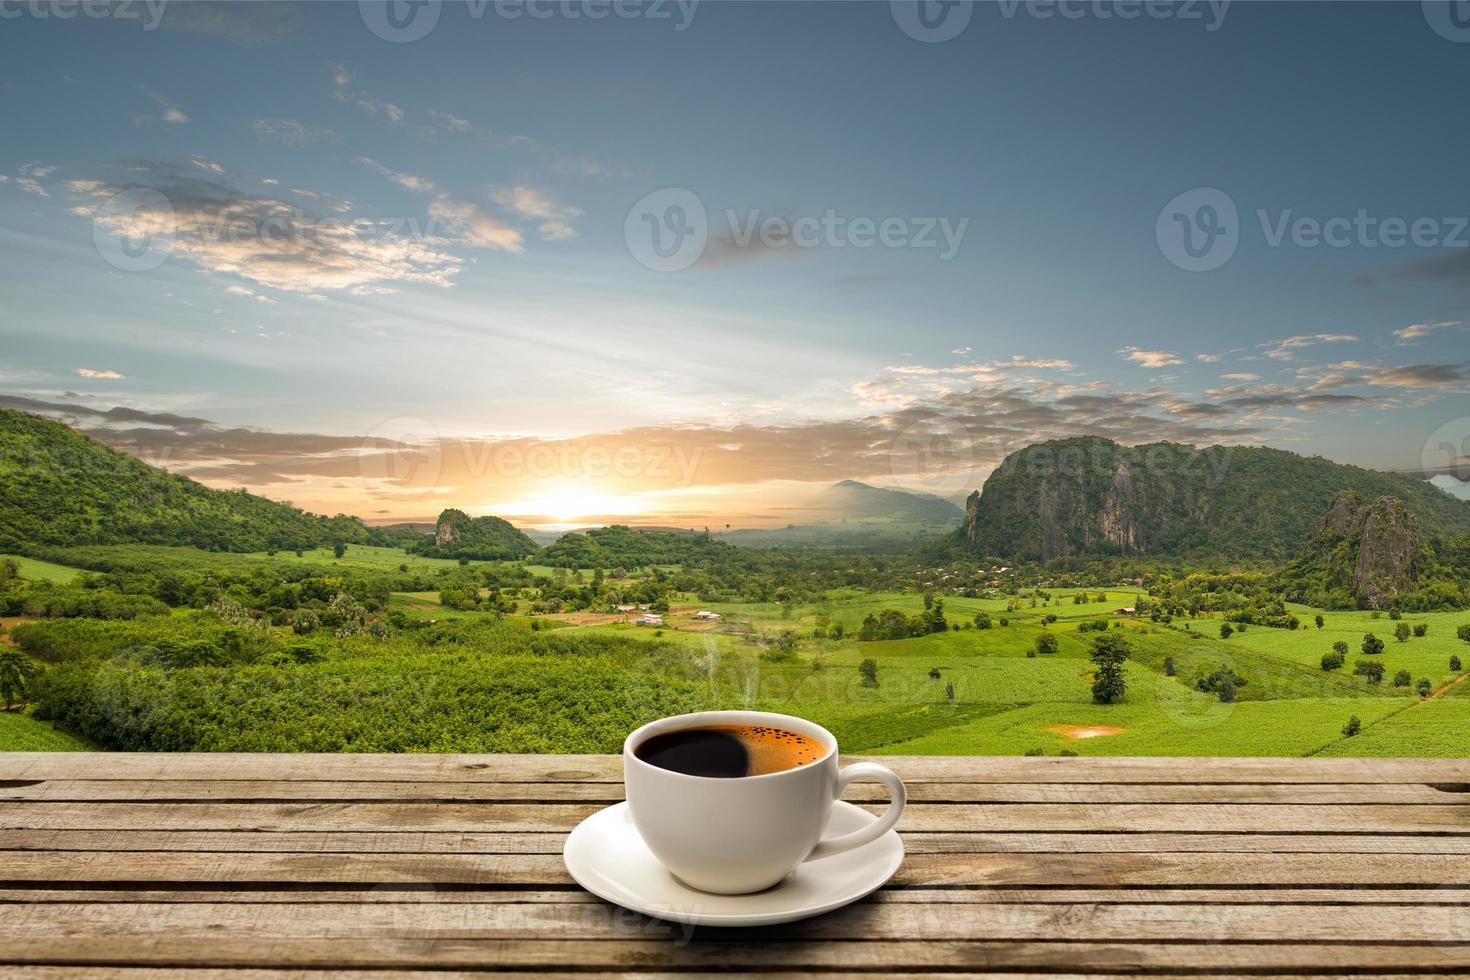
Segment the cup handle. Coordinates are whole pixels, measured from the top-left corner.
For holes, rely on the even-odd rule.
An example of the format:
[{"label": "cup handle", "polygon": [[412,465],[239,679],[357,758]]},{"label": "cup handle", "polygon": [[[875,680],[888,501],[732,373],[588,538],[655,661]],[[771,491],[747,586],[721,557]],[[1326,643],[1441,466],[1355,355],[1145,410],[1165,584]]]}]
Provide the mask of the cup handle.
[{"label": "cup handle", "polygon": [[882,836],[896,824],[905,806],[907,797],[905,785],[897,774],[881,764],[862,762],[845,767],[839,771],[834,800],[840,797],[847,785],[857,780],[867,779],[883,783],[889,792],[891,802],[880,818],[864,828],[842,835],[821,840],[805,860],[821,859],[868,843]]}]

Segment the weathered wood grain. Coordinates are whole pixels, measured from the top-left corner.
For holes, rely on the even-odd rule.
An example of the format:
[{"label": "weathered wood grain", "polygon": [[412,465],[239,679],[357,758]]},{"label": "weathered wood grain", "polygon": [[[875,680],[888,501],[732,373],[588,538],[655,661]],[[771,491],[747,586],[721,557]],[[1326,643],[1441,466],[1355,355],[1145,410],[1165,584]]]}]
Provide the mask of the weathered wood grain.
[{"label": "weathered wood grain", "polygon": [[[913,801],[900,826],[909,856],[889,886],[860,904],[806,922],[755,930],[689,929],[620,910],[576,888],[560,862],[565,835],[580,819],[623,796],[617,757],[132,755],[0,754],[0,976],[22,980],[116,977],[140,980],[257,980],[278,976],[335,980],[472,976],[682,977],[742,972],[764,976],[1021,977],[1418,975],[1470,973],[1470,760],[1070,759],[884,758],[911,784]],[[879,800],[877,788],[856,786],[850,799]]]},{"label": "weathered wood grain", "polygon": [[[185,779],[73,779],[17,780],[10,785],[0,784],[0,801],[73,802],[541,802],[593,802],[606,805],[623,800],[622,782],[428,781],[382,781]],[[1470,792],[1449,791],[1425,783],[1076,783],[925,782],[912,785],[908,798],[913,802],[1008,803],[1220,803],[1308,805],[1337,804],[1470,805]],[[881,801],[887,798],[883,787],[874,784],[854,783],[843,794],[849,801]]]},{"label": "weathered wood grain", "polygon": [[[484,832],[568,831],[602,806],[590,803],[304,803],[96,803],[0,802],[0,829],[155,829],[162,825],[191,830],[311,831],[471,831]],[[1470,808],[1458,804],[1430,805],[1327,804],[1308,806],[1269,804],[917,804],[905,808],[899,831],[1001,832],[1006,831],[1065,832],[1325,833],[1470,833]]]},{"label": "weathered wood grain", "polygon": [[[387,755],[383,754],[293,755],[217,753],[36,753],[0,754],[0,779],[220,779],[435,781],[622,782],[622,764],[619,756],[515,755]],[[1323,759],[1127,757],[1039,757],[843,756],[844,763],[869,759],[887,764],[910,782],[1095,783],[1470,783],[1470,759]]]}]

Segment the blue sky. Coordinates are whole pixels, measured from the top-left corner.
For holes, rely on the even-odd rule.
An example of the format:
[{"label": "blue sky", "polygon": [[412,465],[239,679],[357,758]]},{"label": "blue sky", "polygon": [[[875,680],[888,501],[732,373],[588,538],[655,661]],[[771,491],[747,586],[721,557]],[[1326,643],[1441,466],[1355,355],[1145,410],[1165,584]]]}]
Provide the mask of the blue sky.
[{"label": "blue sky", "polygon": [[[9,6],[1,28],[0,255],[9,273],[0,283],[0,394],[67,415],[92,432],[205,480],[381,518],[430,514],[441,504],[559,520],[622,516],[784,522],[780,501],[846,476],[955,494],[977,486],[998,456],[1035,438],[1086,432],[1122,439],[1269,444],[1361,464],[1406,469],[1429,464],[1439,442],[1469,437],[1470,231],[1464,227],[1470,42],[1437,32],[1420,4],[1258,4],[1139,8],[1116,4],[978,4],[959,36],[934,44],[906,35],[891,4],[675,4],[592,20],[585,7],[443,4],[423,39],[394,44],[374,34],[358,5],[167,6],[157,30],[142,3],[108,20],[58,19],[54,7]],[[1166,207],[1202,222],[1200,188],[1217,188],[1236,210],[1233,253],[1206,272],[1181,269]],[[697,262],[676,272],[647,267],[639,229],[665,222],[690,194],[708,218]],[[132,207],[146,191],[169,202],[173,223],[161,266],[127,272],[106,261],[110,241],[141,229]],[[365,433],[432,452],[433,487],[373,477],[361,458]],[[475,464],[476,447],[548,446],[549,470]],[[642,455],[613,476],[588,471],[588,445]],[[1419,222],[1418,242],[1386,245],[1383,221]],[[1319,243],[1302,220],[1336,223],[1342,245]],[[862,245],[861,225],[888,221],[890,243]],[[957,454],[936,473],[923,450],[941,442]],[[650,457],[679,450],[693,463],[656,467]],[[815,237],[791,243],[782,230],[802,221]]]}]

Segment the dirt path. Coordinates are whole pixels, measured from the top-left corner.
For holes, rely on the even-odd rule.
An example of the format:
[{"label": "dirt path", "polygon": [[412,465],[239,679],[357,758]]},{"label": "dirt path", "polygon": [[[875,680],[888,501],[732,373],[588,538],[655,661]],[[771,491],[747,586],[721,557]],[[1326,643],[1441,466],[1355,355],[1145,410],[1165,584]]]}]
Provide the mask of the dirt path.
[{"label": "dirt path", "polygon": [[4,635],[0,635],[0,644],[13,648],[17,647],[9,635],[9,630],[16,626],[25,624],[36,621],[32,618],[20,617],[15,617],[11,618],[0,618],[0,628],[6,631]]},{"label": "dirt path", "polygon": [[1470,677],[1470,672],[1463,674],[1439,688],[1422,700],[1426,701],[1436,699],[1444,694]]}]

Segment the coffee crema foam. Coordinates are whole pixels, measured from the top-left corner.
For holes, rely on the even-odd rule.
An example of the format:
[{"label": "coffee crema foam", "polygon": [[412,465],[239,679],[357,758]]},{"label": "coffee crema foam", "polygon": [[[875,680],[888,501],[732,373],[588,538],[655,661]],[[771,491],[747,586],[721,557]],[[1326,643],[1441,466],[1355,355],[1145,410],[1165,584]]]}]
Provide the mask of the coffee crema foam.
[{"label": "coffee crema foam", "polygon": [[817,739],[779,727],[758,725],[715,725],[684,728],[651,736],[633,750],[637,758],[660,768],[685,774],[719,778],[734,778],[784,772],[819,760],[827,754],[827,748]]}]

